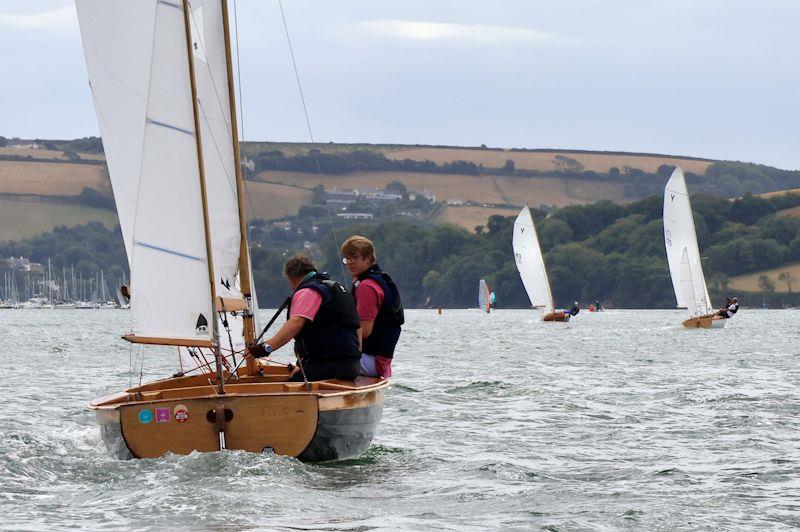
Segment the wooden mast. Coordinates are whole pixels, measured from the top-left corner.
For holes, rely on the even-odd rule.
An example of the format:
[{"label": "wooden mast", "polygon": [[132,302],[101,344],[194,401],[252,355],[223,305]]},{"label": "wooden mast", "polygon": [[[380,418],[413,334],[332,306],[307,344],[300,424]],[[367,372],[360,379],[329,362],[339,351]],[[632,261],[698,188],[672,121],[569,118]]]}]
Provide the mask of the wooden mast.
[{"label": "wooden mast", "polygon": [[[243,317],[243,334],[247,351],[252,345],[255,338],[255,328],[253,313],[259,310],[252,308],[252,292],[247,229],[244,196],[244,185],[242,171],[235,97],[235,88],[233,74],[230,33],[227,0],[221,0],[228,87],[228,92],[231,126],[231,135],[233,146],[240,233],[239,272],[240,287],[248,308]],[[247,375],[255,375],[258,369],[255,359],[247,359]]]},{"label": "wooden mast", "polygon": [[[191,39],[190,18],[190,9],[188,0],[183,0],[183,11],[192,100],[199,175],[199,179],[203,216],[204,230],[211,298],[211,315],[209,321],[211,326],[212,348],[214,352],[218,390],[218,394],[224,394],[224,380],[222,370],[223,366],[219,344],[218,323],[216,308],[216,289],[208,209],[207,194],[201,137],[193,52]],[[225,440],[220,437],[221,443]]]}]

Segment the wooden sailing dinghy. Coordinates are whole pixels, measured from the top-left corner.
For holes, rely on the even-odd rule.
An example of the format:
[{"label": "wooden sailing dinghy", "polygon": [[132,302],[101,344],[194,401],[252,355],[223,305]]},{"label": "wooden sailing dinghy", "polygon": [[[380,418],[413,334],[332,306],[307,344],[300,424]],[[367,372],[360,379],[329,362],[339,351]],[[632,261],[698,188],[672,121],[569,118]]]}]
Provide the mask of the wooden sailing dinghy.
[{"label": "wooden sailing dinghy", "polygon": [[526,205],[520,212],[514,224],[514,232],[512,240],[516,264],[532,307],[541,309],[541,320],[551,322],[568,322],[571,315],[563,311],[556,311],[542,254],[533,220],[529,209]]},{"label": "wooden sailing dinghy", "polygon": [[687,308],[690,317],[682,322],[685,328],[724,328],[727,318],[716,315],[711,304],[703,272],[690,201],[683,173],[680,168],[676,167],[665,187],[663,217],[666,253],[678,308]]},{"label": "wooden sailing dinghy", "polygon": [[126,338],[136,350],[147,344],[174,346],[191,351],[198,365],[174,376],[91,401],[105,442],[112,454],[120,458],[152,458],[168,453],[236,449],[257,452],[266,450],[311,461],[357,457],[370,442],[381,415],[387,379],[362,378],[358,383],[334,380],[309,383],[289,383],[290,368],[276,363],[258,364],[252,360],[239,370],[245,350],[254,344],[257,308],[248,251],[226,0],[76,0],[89,76],[131,273],[131,324]]}]

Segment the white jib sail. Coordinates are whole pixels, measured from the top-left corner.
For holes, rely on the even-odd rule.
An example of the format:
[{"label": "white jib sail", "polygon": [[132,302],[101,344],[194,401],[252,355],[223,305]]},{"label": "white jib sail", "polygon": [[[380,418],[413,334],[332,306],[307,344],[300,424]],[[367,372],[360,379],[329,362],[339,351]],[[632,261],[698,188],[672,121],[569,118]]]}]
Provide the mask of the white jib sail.
[{"label": "white jib sail", "polygon": [[665,187],[663,216],[665,245],[670,272],[678,307],[687,308],[691,316],[707,315],[712,311],[701,263],[690,201],[683,173],[680,168],[676,168]]},{"label": "white jib sail", "polygon": [[[141,337],[210,340],[212,310],[200,189],[193,108],[182,3],[170,0],[151,0],[135,2],[124,0],[76,0],[89,73],[106,153],[117,161],[109,166],[131,270],[131,333]],[[132,104],[128,113],[118,110]],[[136,83],[127,87],[129,77]],[[123,162],[134,165],[120,168]],[[135,163],[137,150],[140,164]],[[106,137],[106,131],[116,132]]]},{"label": "white jib sail", "polygon": [[543,308],[543,315],[552,312],[554,305],[546,270],[537,234],[529,208],[525,206],[520,212],[515,222],[512,241],[516,264],[522,281],[528,295],[532,308]]},{"label": "white jib sail", "polygon": [[478,307],[485,312],[490,313],[490,299],[489,289],[487,284],[484,279],[479,280],[478,297]]},{"label": "white jib sail", "polygon": [[240,235],[235,161],[231,120],[222,10],[222,2],[218,0],[191,0],[190,23],[201,131],[211,233],[213,259],[217,296],[242,298],[236,281],[239,269]]}]

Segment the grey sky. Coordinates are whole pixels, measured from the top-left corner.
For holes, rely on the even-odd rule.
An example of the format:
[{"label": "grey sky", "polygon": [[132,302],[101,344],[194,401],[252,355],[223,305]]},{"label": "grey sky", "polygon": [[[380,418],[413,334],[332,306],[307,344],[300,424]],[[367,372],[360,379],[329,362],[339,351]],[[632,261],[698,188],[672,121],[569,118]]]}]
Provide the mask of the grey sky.
[{"label": "grey sky", "polygon": [[[382,1],[283,0],[316,141],[413,143],[537,148],[544,147],[657,152],[756,162],[800,170],[800,111],[795,99],[800,79],[798,64],[800,3],[795,0],[656,0],[447,1],[425,0]],[[0,0],[0,45],[4,78],[0,84],[0,136],[70,138],[99,134],[89,93],[78,26],[72,2],[59,0]],[[238,0],[245,137],[249,140],[308,141],[277,0]]]}]

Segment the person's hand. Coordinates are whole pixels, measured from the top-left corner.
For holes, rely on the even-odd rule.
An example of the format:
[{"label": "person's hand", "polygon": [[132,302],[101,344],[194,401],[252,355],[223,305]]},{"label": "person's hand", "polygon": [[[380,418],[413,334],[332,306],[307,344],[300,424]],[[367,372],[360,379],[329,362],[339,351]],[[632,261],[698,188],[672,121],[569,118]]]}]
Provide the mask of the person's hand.
[{"label": "person's hand", "polygon": [[249,352],[247,356],[254,358],[260,358],[269,356],[273,350],[269,344],[266,343],[262,344],[258,344],[250,348]]}]

